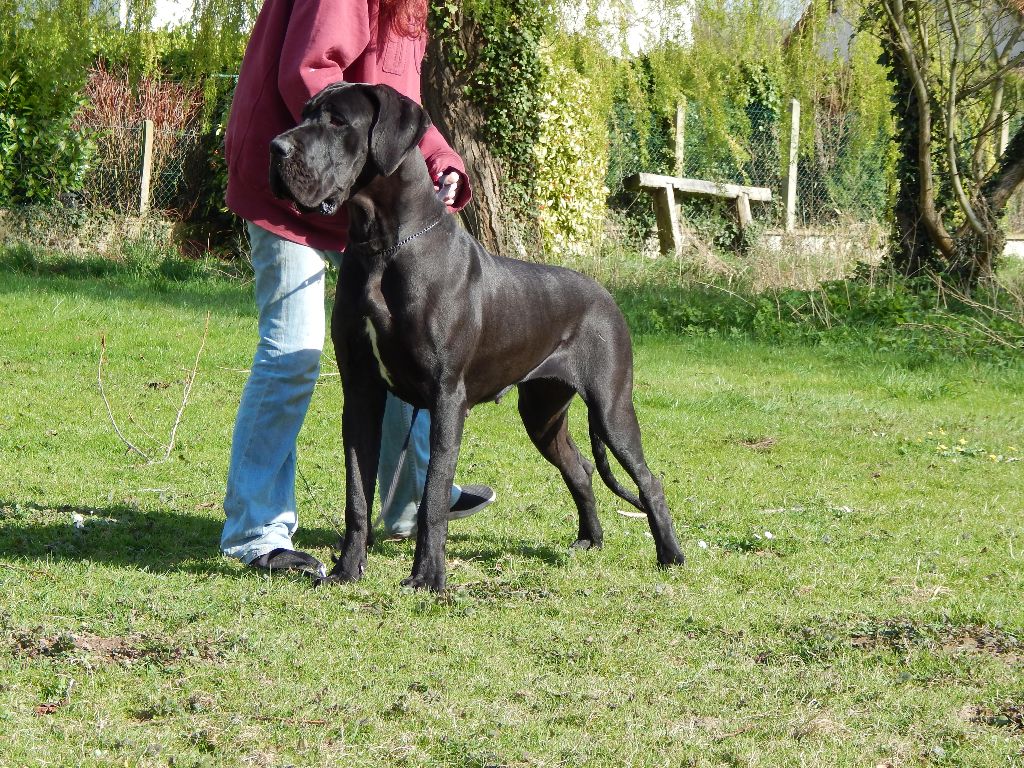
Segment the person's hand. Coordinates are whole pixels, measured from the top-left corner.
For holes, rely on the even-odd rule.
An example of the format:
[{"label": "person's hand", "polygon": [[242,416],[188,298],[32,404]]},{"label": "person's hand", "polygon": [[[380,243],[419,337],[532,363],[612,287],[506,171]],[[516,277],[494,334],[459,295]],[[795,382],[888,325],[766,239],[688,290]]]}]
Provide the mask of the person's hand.
[{"label": "person's hand", "polygon": [[446,206],[450,207],[454,206],[460,180],[460,176],[458,171],[450,170],[439,175],[435,182],[434,186],[438,197]]}]

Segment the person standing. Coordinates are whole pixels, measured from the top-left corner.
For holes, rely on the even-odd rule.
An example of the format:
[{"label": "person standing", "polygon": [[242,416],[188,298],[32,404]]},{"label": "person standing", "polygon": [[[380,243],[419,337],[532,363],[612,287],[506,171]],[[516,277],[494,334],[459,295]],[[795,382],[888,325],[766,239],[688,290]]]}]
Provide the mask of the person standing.
[{"label": "person standing", "polygon": [[[387,84],[419,103],[421,63],[425,52],[427,0],[265,0],[246,49],[224,139],[228,168],[227,206],[247,223],[254,269],[259,339],[234,426],[224,505],[226,519],[220,542],[221,552],[262,570],[293,570],[322,576],[325,567],[311,554],[295,550],[292,541],[298,522],[295,497],[296,441],[318,377],[325,334],[324,280],[327,263],[340,264],[347,241],[348,223],[344,210],[332,217],[301,213],[289,203],[275,198],[269,187],[270,140],[298,124],[304,103],[326,86],[339,81]],[[379,474],[380,494],[386,505],[381,514],[385,535],[406,538],[413,536],[429,458],[429,412],[417,411],[389,394],[384,416]],[[461,210],[472,196],[463,161],[433,125],[419,144],[440,197],[452,212]],[[495,493],[489,486],[456,486],[452,488],[451,520],[471,515],[495,501]]]}]

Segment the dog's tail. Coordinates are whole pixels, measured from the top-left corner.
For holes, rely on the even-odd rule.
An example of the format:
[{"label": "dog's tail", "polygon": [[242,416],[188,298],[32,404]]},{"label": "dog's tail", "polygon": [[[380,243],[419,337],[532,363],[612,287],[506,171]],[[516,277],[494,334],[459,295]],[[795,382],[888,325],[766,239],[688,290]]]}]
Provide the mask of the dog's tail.
[{"label": "dog's tail", "polygon": [[609,462],[605,444],[599,436],[593,416],[589,416],[589,431],[592,449],[596,467],[601,478],[608,488],[615,494],[642,512],[647,512],[638,496],[622,486],[614,476]]}]

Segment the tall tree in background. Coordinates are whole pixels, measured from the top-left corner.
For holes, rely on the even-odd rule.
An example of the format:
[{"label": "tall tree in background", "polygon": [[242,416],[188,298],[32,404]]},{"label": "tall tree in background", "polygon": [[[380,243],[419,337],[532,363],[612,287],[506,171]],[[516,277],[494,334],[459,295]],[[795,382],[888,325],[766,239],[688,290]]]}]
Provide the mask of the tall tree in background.
[{"label": "tall tree in background", "polygon": [[878,0],[872,4],[880,21],[881,41],[895,87],[894,104],[900,154],[898,173],[899,189],[895,208],[893,265],[912,276],[932,271],[967,287],[991,272],[1006,243],[1000,220],[1010,196],[1024,183],[1024,124],[1004,143],[1007,113],[1021,110],[1019,90],[1008,88],[1013,81],[1020,82],[1024,60],[1024,10],[1018,0]]},{"label": "tall tree in background", "polygon": [[427,53],[423,66],[422,83],[424,105],[442,132],[464,157],[474,188],[473,202],[462,212],[467,228],[491,250],[527,258],[523,235],[524,224],[528,225],[523,202],[528,199],[531,174],[531,150],[538,133],[538,94],[541,71],[539,45],[548,16],[546,0],[502,0],[490,3],[437,0],[432,3]]}]

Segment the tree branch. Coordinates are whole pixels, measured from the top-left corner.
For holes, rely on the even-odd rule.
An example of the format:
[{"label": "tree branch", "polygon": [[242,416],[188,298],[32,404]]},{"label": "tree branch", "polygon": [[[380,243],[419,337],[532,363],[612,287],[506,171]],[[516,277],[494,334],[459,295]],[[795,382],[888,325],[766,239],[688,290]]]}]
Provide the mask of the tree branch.
[{"label": "tree branch", "polygon": [[949,67],[949,81],[945,132],[946,136],[947,154],[955,196],[971,227],[979,237],[985,238],[986,231],[964,190],[958,165],[956,147],[956,106],[957,70],[962,51],[962,40],[959,23],[957,19],[950,0],[944,0],[954,41],[954,47]]},{"label": "tree branch", "polygon": [[1000,215],[1014,192],[1024,184],[1024,126],[1021,126],[1011,139],[1006,149],[1000,158],[997,171],[984,185],[982,193],[993,216]]}]

